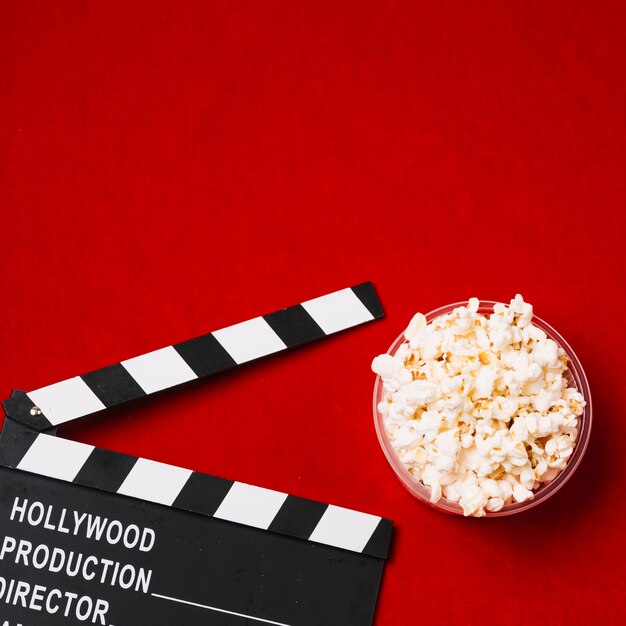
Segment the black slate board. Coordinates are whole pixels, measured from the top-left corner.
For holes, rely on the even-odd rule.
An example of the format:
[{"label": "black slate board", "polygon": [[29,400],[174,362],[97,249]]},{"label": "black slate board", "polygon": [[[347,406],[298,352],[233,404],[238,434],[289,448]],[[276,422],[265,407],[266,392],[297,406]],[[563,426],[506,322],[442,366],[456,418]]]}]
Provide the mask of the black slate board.
[{"label": "black slate board", "polygon": [[[155,625],[188,626],[236,626],[278,623],[293,626],[365,626],[371,624],[384,560],[377,558],[134,499],[106,493],[13,469],[0,468],[0,546],[4,546],[7,537],[15,539],[17,546],[9,552],[12,542],[8,541],[0,566],[0,617],[12,626],[102,623],[99,619],[92,623],[93,613],[83,622],[75,616],[64,616],[6,603],[9,580],[24,581],[30,585],[29,602],[35,585],[90,597],[95,608],[97,598],[108,602],[105,626],[151,626]],[[119,584],[111,585],[113,565],[108,566],[105,582],[101,582],[103,566],[89,564],[86,574],[96,573],[94,580],[86,581],[81,574],[71,578],[66,572],[51,573],[48,565],[41,569],[33,567],[32,554],[39,544],[63,550],[67,556],[71,552],[102,559],[126,564],[153,571],[146,594],[144,588],[124,590]],[[73,536],[73,511],[118,520],[125,527],[131,524],[155,530],[154,546],[148,553],[85,537],[82,523],[77,536]],[[45,514],[52,505],[48,524],[56,527],[63,509],[67,511],[62,526],[70,529],[69,534],[43,528],[44,519],[37,527],[29,525],[26,513],[20,524],[18,510],[10,520],[16,497],[19,505],[36,502],[43,503]],[[14,563],[21,539],[33,545],[28,566]],[[249,616],[243,617],[160,598],[153,593]],[[39,551],[39,566],[44,561],[46,551]],[[89,603],[83,601],[84,615]]]}]

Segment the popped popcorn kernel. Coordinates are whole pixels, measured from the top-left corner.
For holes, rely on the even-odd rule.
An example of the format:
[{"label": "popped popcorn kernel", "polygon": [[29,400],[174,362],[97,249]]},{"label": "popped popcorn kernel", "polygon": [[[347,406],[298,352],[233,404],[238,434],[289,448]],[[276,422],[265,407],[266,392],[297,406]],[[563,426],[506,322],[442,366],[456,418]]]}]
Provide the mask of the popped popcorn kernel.
[{"label": "popped popcorn kernel", "polygon": [[466,516],[480,517],[499,510],[510,503],[530,500],[541,485],[551,481],[564,469],[574,450],[578,433],[578,419],[583,413],[586,401],[577,389],[568,386],[565,375],[569,362],[563,349],[532,322],[534,308],[518,293],[508,306],[497,302],[491,314],[480,313],[477,297],[428,323],[424,315],[417,312],[404,333],[405,340],[396,353],[377,356],[372,363],[372,370],[382,378],[383,394],[378,409],[388,438],[398,457],[412,475],[430,489],[433,504],[443,497],[452,502],[458,502]]}]

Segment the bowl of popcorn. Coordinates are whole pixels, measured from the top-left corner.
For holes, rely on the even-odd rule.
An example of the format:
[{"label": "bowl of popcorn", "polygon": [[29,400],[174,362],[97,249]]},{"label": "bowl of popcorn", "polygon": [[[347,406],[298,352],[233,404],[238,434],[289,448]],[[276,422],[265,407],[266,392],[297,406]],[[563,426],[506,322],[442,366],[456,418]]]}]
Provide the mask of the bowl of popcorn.
[{"label": "bowl of popcorn", "polygon": [[417,313],[388,351],[372,360],[372,369],[377,375],[374,390],[374,420],[382,450],[401,481],[415,497],[442,511],[465,516],[492,517],[517,513],[540,504],[561,488],[579,465],[590,437],[592,418],[591,398],[586,376],[573,350],[555,330],[533,314],[533,307],[518,294],[508,305],[472,298],[466,303],[449,304],[425,315]]}]

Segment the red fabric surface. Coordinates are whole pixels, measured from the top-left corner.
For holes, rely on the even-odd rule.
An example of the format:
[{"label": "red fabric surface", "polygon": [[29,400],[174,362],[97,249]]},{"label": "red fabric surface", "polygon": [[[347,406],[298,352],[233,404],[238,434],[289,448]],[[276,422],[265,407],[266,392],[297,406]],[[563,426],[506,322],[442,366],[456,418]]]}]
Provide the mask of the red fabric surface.
[{"label": "red fabric surface", "polygon": [[[624,438],[623,311],[626,101],[626,11],[620,2],[359,2],[1,2],[0,11],[1,276],[0,374],[3,398],[14,388],[29,390],[358,282],[374,281],[388,316],[382,321],[163,396],[134,410],[124,409],[62,428],[61,434],[101,446],[391,517],[397,531],[379,600],[376,624],[559,624],[624,623]],[[593,394],[595,423],[587,456],[571,481],[552,500],[526,514],[498,520],[467,520],[445,516],[420,505],[399,485],[379,448],[371,417],[371,358],[387,348],[414,313],[470,297],[507,300],[519,292],[572,344],[587,371]]]}]

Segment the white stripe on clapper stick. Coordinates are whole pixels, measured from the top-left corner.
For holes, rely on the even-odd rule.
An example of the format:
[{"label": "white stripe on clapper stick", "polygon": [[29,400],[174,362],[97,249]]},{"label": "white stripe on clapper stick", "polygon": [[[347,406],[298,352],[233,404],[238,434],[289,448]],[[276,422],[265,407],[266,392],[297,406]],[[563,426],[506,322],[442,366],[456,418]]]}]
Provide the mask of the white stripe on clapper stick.
[{"label": "white stripe on clapper stick", "polygon": [[249,615],[218,608],[193,602],[171,597],[154,593],[150,594],[154,597],[163,599],[183,604],[227,614],[249,619],[277,626],[291,626],[288,624],[270,620]]},{"label": "white stripe on clapper stick", "polygon": [[47,435],[39,434],[32,445],[18,464],[17,469],[26,471],[70,482],[74,480],[94,449],[94,446],[71,441]]}]

